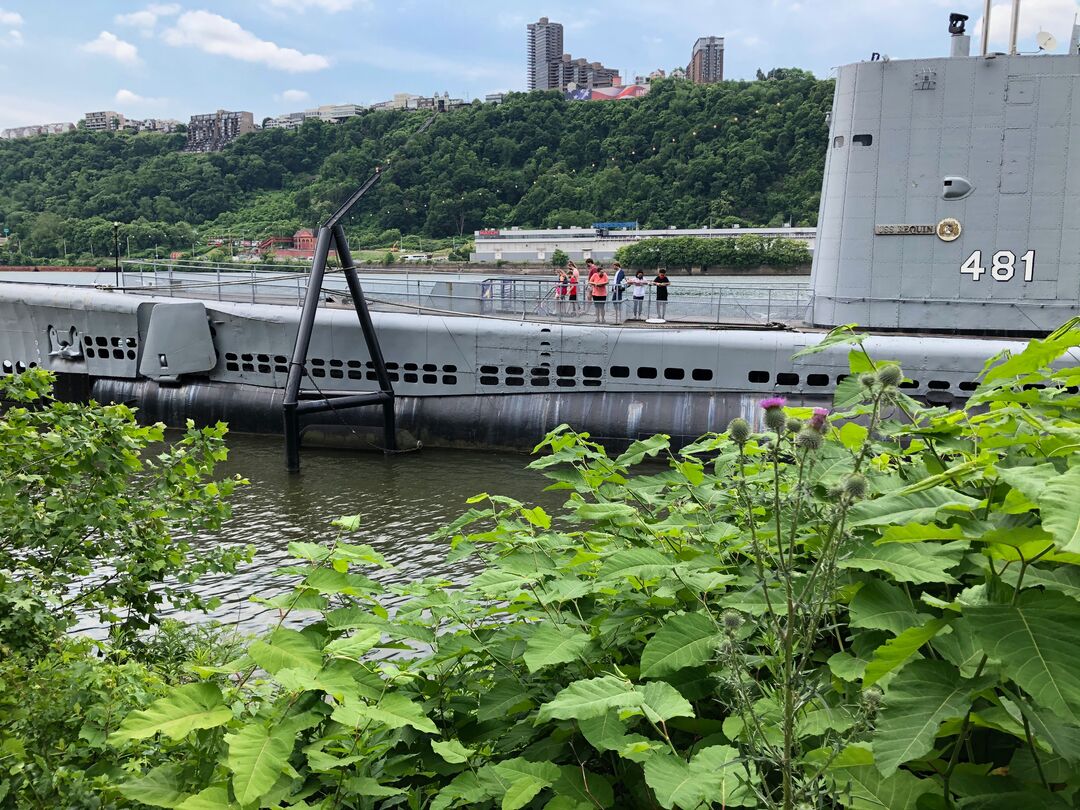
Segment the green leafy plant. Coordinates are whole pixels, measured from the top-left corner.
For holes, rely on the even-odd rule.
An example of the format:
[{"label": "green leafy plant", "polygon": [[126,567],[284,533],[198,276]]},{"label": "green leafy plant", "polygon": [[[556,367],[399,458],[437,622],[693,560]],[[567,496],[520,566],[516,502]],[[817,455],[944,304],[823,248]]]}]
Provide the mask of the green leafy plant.
[{"label": "green leafy plant", "polygon": [[164,425],[138,425],[134,411],[126,406],[66,403],[51,398],[52,375],[38,368],[0,379],[0,398],[12,403],[0,417],[0,604],[7,608],[0,617],[0,648],[23,649],[44,643],[74,621],[77,613],[94,613],[117,629],[138,630],[156,622],[165,603],[184,609],[201,609],[211,604],[189,586],[207,572],[230,572],[253,555],[251,548],[229,547],[196,550],[190,540],[197,532],[218,527],[229,514],[226,499],[241,479],[213,479],[215,465],[226,457],[224,424],[197,430],[192,424],[172,445],[165,445]]},{"label": "green leafy plant", "polygon": [[[155,806],[600,808],[621,807],[911,808],[1072,807],[1078,784],[1080,681],[1073,663],[1080,629],[1080,494],[1077,368],[1051,365],[1080,341],[1075,321],[1016,355],[994,358],[963,409],[926,408],[903,394],[900,368],[871,361],[853,330],[844,327],[823,341],[823,349],[851,343],[850,370],[831,415],[766,400],[757,426],[741,420],[675,453],[664,435],[635,443],[617,457],[565,426],[547,436],[533,465],[568,496],[561,516],[498,495],[481,495],[440,536],[475,575],[463,581],[429,580],[389,588],[378,581],[385,562],[372,549],[346,542],[357,519],[338,521],[341,536],[331,544],[292,543],[294,591],[264,602],[280,610],[280,623],[229,666],[198,668],[200,677],[130,714],[108,738],[119,748],[158,739],[168,761],[116,785],[122,796]],[[297,630],[297,610],[316,611],[316,618]]]}]

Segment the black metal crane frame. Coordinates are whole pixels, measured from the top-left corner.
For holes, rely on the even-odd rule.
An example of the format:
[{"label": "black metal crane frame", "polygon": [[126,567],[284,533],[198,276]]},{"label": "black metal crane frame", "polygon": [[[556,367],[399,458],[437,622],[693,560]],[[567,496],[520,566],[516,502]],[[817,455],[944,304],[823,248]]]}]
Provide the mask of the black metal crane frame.
[{"label": "black metal crane frame", "polygon": [[[397,451],[394,393],[378,339],[341,222],[366,193],[377,183],[384,173],[381,167],[377,167],[373,175],[342,204],[339,208],[318,230],[310,275],[299,321],[283,399],[283,415],[287,471],[296,473],[300,468],[300,419],[302,415],[372,405],[383,405],[384,452],[391,453]],[[318,305],[322,297],[323,283],[330,251],[336,248],[380,390],[361,394],[323,396],[319,399],[300,400],[300,389],[303,377],[307,374],[306,363]],[[410,136],[405,145],[428,129],[438,115],[437,110]]]}]

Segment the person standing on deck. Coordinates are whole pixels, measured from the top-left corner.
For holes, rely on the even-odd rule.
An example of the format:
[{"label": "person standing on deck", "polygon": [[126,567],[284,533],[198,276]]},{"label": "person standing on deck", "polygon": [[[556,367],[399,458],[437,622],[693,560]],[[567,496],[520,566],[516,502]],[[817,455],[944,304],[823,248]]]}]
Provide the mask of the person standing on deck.
[{"label": "person standing on deck", "polygon": [[568,264],[569,271],[567,287],[567,299],[569,303],[570,314],[575,316],[578,312],[578,288],[580,276],[578,269],[573,261],[569,261]]},{"label": "person standing on deck", "polygon": [[557,272],[557,279],[555,287],[555,311],[557,316],[561,318],[564,313],[565,300],[567,295],[567,289],[568,277],[565,269],[559,268]]},{"label": "person standing on deck", "polygon": [[652,282],[656,289],[656,294],[657,316],[661,321],[665,319],[666,308],[668,299],[668,288],[670,285],[670,281],[664,269],[660,269],[657,276]]},{"label": "person standing on deck", "polygon": [[636,320],[642,320],[643,305],[645,300],[646,288],[649,283],[644,277],[643,271],[636,271],[635,277],[629,280],[629,284],[633,287],[632,295],[633,301],[633,311],[632,318]]},{"label": "person standing on deck", "polygon": [[619,323],[621,316],[621,305],[623,298],[623,294],[626,284],[626,275],[620,263],[616,261],[613,265],[614,271],[612,278],[611,300],[613,304],[614,319],[615,323]]},{"label": "person standing on deck", "polygon": [[609,277],[601,265],[596,265],[594,271],[589,280],[592,298],[595,308],[595,319],[597,323],[606,322],[606,316],[605,311],[608,295]]}]

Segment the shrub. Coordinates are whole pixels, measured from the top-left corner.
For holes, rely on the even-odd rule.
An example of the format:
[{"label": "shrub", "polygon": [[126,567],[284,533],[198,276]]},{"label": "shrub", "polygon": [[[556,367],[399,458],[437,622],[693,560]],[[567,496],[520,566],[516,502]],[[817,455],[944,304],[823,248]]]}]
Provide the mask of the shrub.
[{"label": "shrub", "polygon": [[587,436],[561,426],[538,447],[546,453],[531,464],[568,496],[562,516],[497,495],[476,495],[468,512],[440,533],[455,560],[469,561],[477,575],[462,583],[431,579],[389,589],[362,571],[387,565],[373,549],[345,541],[357,519],[338,521],[343,536],[330,544],[292,543],[294,592],[265,601],[281,610],[315,610],[320,616],[301,630],[280,625],[248,647],[246,657],[129,715],[109,739],[120,747],[159,735],[171,761],[123,783],[124,795],[146,801],[166,790],[171,801],[223,805],[470,807],[783,807],[1067,807],[1077,780],[1080,684],[1074,673],[1079,640],[1080,476],[1075,368],[1049,369],[1049,362],[1080,343],[1080,320],[1015,356],[995,358],[963,411],[923,407],[902,393],[897,367],[872,363],[849,330],[839,330],[811,352],[852,343],[851,374],[837,390],[835,414],[764,401],[758,428],[742,420],[675,453],[664,435],[637,442],[615,459]]},{"label": "shrub", "polygon": [[230,513],[225,499],[242,480],[213,478],[216,464],[227,457],[224,424],[197,430],[190,421],[182,437],[166,447],[163,424],[141,426],[128,406],[66,403],[51,398],[52,374],[34,368],[22,374],[0,377],[0,398],[12,404],[0,417],[0,604],[8,607],[0,617],[0,653],[39,647],[75,620],[76,613],[95,614],[115,629],[143,629],[158,621],[163,604],[182,609],[201,609],[211,604],[189,586],[205,573],[234,571],[238,564],[251,558],[251,548],[227,547],[200,549],[188,539],[204,529],[216,529]]}]

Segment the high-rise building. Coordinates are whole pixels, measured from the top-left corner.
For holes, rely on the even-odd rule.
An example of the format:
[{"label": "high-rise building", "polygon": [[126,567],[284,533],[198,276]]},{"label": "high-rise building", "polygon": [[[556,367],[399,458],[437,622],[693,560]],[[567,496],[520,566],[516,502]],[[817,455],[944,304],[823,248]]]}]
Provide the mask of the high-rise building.
[{"label": "high-rise building", "polygon": [[723,81],[724,37],[709,36],[698,38],[693,46],[691,59],[687,69],[687,77],[695,83],[703,84]]},{"label": "high-rise building", "polygon": [[94,112],[87,112],[84,116],[84,125],[87,130],[94,131],[117,131],[124,128],[126,120],[125,116],[115,111],[96,111]]},{"label": "high-rise building", "polygon": [[541,17],[538,22],[528,24],[527,44],[528,90],[562,89],[559,79],[559,69],[563,56],[563,24],[550,22],[548,17]]},{"label": "high-rise building", "polygon": [[220,151],[230,142],[241,135],[255,131],[253,113],[245,111],[226,111],[220,109],[213,113],[191,116],[187,134],[187,141],[184,152],[203,152]]}]

